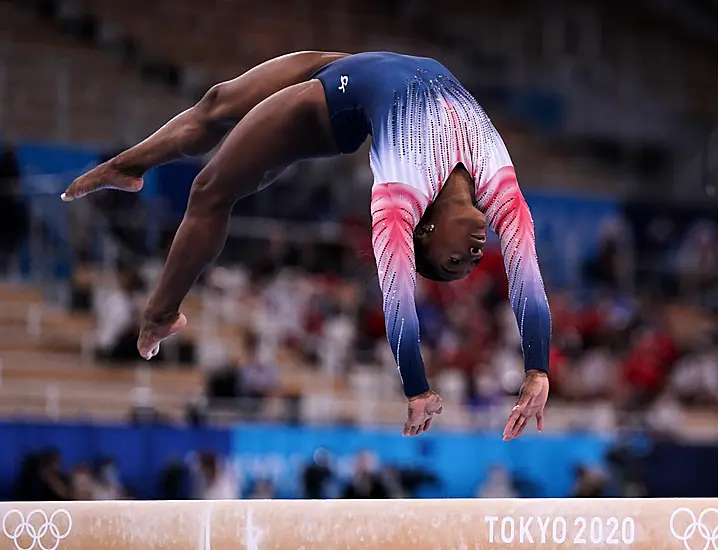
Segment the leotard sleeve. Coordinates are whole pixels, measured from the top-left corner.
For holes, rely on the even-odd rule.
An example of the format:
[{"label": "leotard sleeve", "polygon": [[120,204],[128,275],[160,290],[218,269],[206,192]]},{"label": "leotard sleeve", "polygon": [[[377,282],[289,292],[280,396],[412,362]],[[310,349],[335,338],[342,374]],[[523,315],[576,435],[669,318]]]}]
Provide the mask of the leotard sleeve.
[{"label": "leotard sleeve", "polygon": [[378,271],[379,282],[383,297],[383,306],[387,337],[398,367],[405,395],[410,398],[430,390],[421,353],[419,323],[415,303],[416,272],[413,242],[413,232],[428,204],[428,198],[412,187],[399,183],[374,184],[371,204],[372,226],[372,243]]},{"label": "leotard sleeve", "polygon": [[509,300],[517,321],[522,342],[525,370],[548,370],[551,333],[551,315],[537,258],[533,220],[528,206],[520,190],[513,166],[507,166],[498,170],[485,186],[486,190],[479,196],[478,206],[485,214],[489,224],[499,238],[509,285]]}]

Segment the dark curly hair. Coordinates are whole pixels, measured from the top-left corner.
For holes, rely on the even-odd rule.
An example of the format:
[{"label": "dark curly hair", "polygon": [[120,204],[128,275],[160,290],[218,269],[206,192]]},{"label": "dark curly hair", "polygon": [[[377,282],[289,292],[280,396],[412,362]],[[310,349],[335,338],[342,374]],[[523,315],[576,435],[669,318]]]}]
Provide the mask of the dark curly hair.
[{"label": "dark curly hair", "polygon": [[417,273],[426,279],[434,281],[443,282],[447,280],[444,277],[432,262],[428,259],[428,248],[425,236],[418,236],[414,235],[413,241],[414,241],[415,264]]},{"label": "dark curly hair", "polygon": [[416,227],[413,234],[413,240],[415,260],[415,265],[417,273],[426,279],[434,281],[443,282],[447,280],[437,267],[429,260],[428,245],[427,238],[433,230],[434,226],[431,222],[433,207],[432,203],[427,209]]}]

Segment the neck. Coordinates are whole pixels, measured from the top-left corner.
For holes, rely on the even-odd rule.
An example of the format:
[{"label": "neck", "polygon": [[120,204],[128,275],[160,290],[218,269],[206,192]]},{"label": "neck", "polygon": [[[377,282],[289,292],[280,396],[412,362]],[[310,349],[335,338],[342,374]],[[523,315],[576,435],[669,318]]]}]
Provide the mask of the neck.
[{"label": "neck", "polygon": [[442,204],[455,206],[462,206],[473,207],[476,201],[474,185],[467,171],[461,167],[457,167],[451,174],[434,203],[438,205]]}]

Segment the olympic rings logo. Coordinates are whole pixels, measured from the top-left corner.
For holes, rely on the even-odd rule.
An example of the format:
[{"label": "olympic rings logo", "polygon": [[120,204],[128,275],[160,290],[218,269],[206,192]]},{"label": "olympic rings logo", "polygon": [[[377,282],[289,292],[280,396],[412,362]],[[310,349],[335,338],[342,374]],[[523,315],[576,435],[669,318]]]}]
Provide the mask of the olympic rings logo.
[{"label": "olympic rings logo", "polygon": [[[64,509],[56,509],[49,518],[45,511],[38,509],[32,510],[26,518],[20,510],[12,509],[5,513],[2,522],[2,530],[6,537],[13,541],[17,550],[33,550],[36,545],[42,550],[57,550],[61,540],[68,536],[72,528],[72,519],[68,511]],[[55,520],[60,514],[67,517],[67,526],[62,533]],[[12,530],[8,530],[8,519],[17,516],[20,523]],[[48,535],[55,541],[51,546],[46,546],[42,539]],[[28,546],[23,546],[20,541],[22,535],[26,535],[31,541]],[[37,528],[32,521],[34,516],[40,516],[42,523]]]},{"label": "olympic rings logo", "polygon": [[[670,529],[673,536],[678,540],[683,542],[686,550],[708,550],[711,544],[714,550],[718,550],[718,520],[712,529],[705,522],[706,517],[711,514],[718,516],[718,509],[710,508],[703,510],[698,517],[688,508],[683,507],[675,510],[670,517]],[[690,523],[684,528],[682,533],[678,532],[675,526],[676,519],[679,515],[688,518]],[[689,542],[697,534],[704,542],[703,546],[699,549],[693,549]]]}]

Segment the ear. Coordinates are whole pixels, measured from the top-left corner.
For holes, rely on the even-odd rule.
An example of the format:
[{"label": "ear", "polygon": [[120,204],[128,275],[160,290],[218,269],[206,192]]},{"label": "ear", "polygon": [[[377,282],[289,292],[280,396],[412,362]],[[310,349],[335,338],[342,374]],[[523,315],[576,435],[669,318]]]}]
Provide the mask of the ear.
[{"label": "ear", "polygon": [[434,231],[436,225],[432,224],[420,224],[415,228],[414,233],[414,237],[420,239],[425,238],[429,234]]}]

